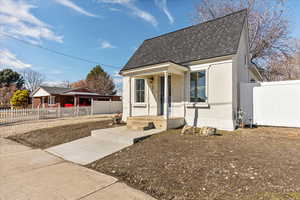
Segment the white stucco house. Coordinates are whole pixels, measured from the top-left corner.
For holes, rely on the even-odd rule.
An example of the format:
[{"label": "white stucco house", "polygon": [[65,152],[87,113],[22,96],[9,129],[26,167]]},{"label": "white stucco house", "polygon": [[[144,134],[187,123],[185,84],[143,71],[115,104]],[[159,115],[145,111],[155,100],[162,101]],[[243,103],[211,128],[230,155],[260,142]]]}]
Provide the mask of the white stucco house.
[{"label": "white stucco house", "polygon": [[224,130],[234,130],[236,125],[237,112],[245,102],[241,102],[241,84],[245,83],[261,81],[261,76],[255,65],[250,63],[249,45],[247,15],[247,10],[242,10],[222,17],[146,40],[141,45],[120,72],[123,77],[123,120],[128,122],[134,120],[134,124],[139,122],[136,120],[152,120],[155,122],[160,120],[164,122],[163,129],[175,128],[184,124],[199,126],[209,126]]}]

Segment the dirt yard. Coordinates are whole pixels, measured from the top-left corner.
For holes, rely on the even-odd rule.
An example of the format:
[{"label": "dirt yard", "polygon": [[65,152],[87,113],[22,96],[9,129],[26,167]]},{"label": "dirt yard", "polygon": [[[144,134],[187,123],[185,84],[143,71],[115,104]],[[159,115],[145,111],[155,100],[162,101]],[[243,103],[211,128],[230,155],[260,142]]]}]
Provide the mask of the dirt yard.
[{"label": "dirt yard", "polygon": [[253,129],[245,129],[232,132],[220,132],[221,136],[204,137],[191,135],[180,135],[180,130],[172,130],[152,137],[110,156],[88,165],[92,169],[114,176],[130,185],[147,193],[160,200],[181,200],[185,199],[226,200],[300,200],[300,129],[260,127]]},{"label": "dirt yard", "polygon": [[43,149],[47,148],[68,142],[84,137],[90,136],[92,130],[120,126],[118,125],[109,125],[113,120],[99,120],[97,121],[93,121],[61,126],[36,130],[21,134],[13,135],[6,138],[34,148],[39,148]]},{"label": "dirt yard", "polygon": [[111,115],[92,115],[94,116],[89,116],[75,117],[69,118],[51,119],[35,121],[27,121],[18,123],[14,123],[9,125],[0,125],[0,138],[8,137],[8,136],[17,134],[21,134],[32,131],[40,129],[55,127],[73,124],[92,122],[103,120],[107,120],[111,118],[113,116]]}]

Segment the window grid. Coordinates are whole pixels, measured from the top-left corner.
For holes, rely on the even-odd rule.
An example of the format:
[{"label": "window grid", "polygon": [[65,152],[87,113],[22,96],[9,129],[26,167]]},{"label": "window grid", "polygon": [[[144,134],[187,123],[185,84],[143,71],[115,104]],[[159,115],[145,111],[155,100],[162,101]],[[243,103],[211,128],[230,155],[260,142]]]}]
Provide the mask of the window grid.
[{"label": "window grid", "polygon": [[143,79],[136,79],[136,102],[139,103],[144,103],[145,101],[145,80]]}]

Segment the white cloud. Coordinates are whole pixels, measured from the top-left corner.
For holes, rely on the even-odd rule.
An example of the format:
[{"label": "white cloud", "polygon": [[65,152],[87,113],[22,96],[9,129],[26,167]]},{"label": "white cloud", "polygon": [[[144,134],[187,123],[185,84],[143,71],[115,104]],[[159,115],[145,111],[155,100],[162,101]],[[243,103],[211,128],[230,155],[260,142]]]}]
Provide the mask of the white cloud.
[{"label": "white cloud", "polygon": [[2,27],[0,31],[15,37],[24,39],[30,42],[39,43],[41,39],[44,39],[54,41],[61,43],[63,42],[63,37],[55,34],[53,31],[51,26],[42,21],[36,17],[31,13],[31,9],[36,8],[36,6],[27,3],[27,2],[19,0],[0,0],[0,23]]},{"label": "white cloud", "polygon": [[114,71],[113,76],[116,78],[122,78],[122,77],[119,73],[119,71]]},{"label": "white cloud", "polygon": [[174,19],[174,18],[170,12],[167,6],[167,0],[155,0],[155,4],[165,13],[169,20],[171,24],[173,24],[175,20]]},{"label": "white cloud", "polygon": [[91,13],[76,5],[76,4],[69,0],[56,0],[56,2],[67,7],[76,11],[84,15],[92,17],[97,17],[97,16]]},{"label": "white cloud", "polygon": [[121,10],[117,8],[111,7],[107,8],[111,11],[118,12],[122,11]]},{"label": "white cloud", "polygon": [[32,66],[31,64],[27,64],[17,58],[17,56],[8,50],[6,49],[0,49],[0,67],[2,68],[13,67],[11,68],[21,69],[28,68]]},{"label": "white cloud", "polygon": [[66,82],[62,81],[45,81],[43,84],[43,85],[53,87],[59,87],[61,86]]},{"label": "white cloud", "polygon": [[117,48],[111,44],[107,41],[101,41],[100,46],[102,49],[113,48]]},{"label": "white cloud", "polygon": [[134,15],[142,19],[147,22],[151,23],[153,26],[157,26],[158,24],[158,23],[155,17],[149,13],[139,8],[135,5],[135,0],[99,0],[97,1],[103,3],[118,4],[124,6],[131,10],[133,15]]}]

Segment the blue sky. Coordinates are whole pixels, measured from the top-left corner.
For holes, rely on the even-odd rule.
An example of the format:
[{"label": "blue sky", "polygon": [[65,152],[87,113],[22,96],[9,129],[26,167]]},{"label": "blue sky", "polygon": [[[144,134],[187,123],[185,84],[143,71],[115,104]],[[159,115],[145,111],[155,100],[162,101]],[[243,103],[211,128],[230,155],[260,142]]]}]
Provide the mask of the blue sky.
[{"label": "blue sky", "polygon": [[[20,0],[0,0],[0,32],[4,32],[23,40],[74,56],[78,56],[89,60],[111,65],[117,66],[113,68],[105,65],[101,66],[112,75],[118,84],[121,79],[116,74],[119,70],[128,60],[135,50],[145,39],[182,28],[193,24],[192,18],[195,6],[200,0]],[[54,54],[9,38],[0,35],[0,68],[11,66],[16,70],[21,70],[24,68],[30,68],[44,74],[48,82],[59,82],[65,80],[73,81],[84,79],[86,75],[95,64],[88,63]],[[300,0],[290,0],[287,5],[289,11],[288,16],[291,21],[291,36],[300,38],[300,4]]]}]

